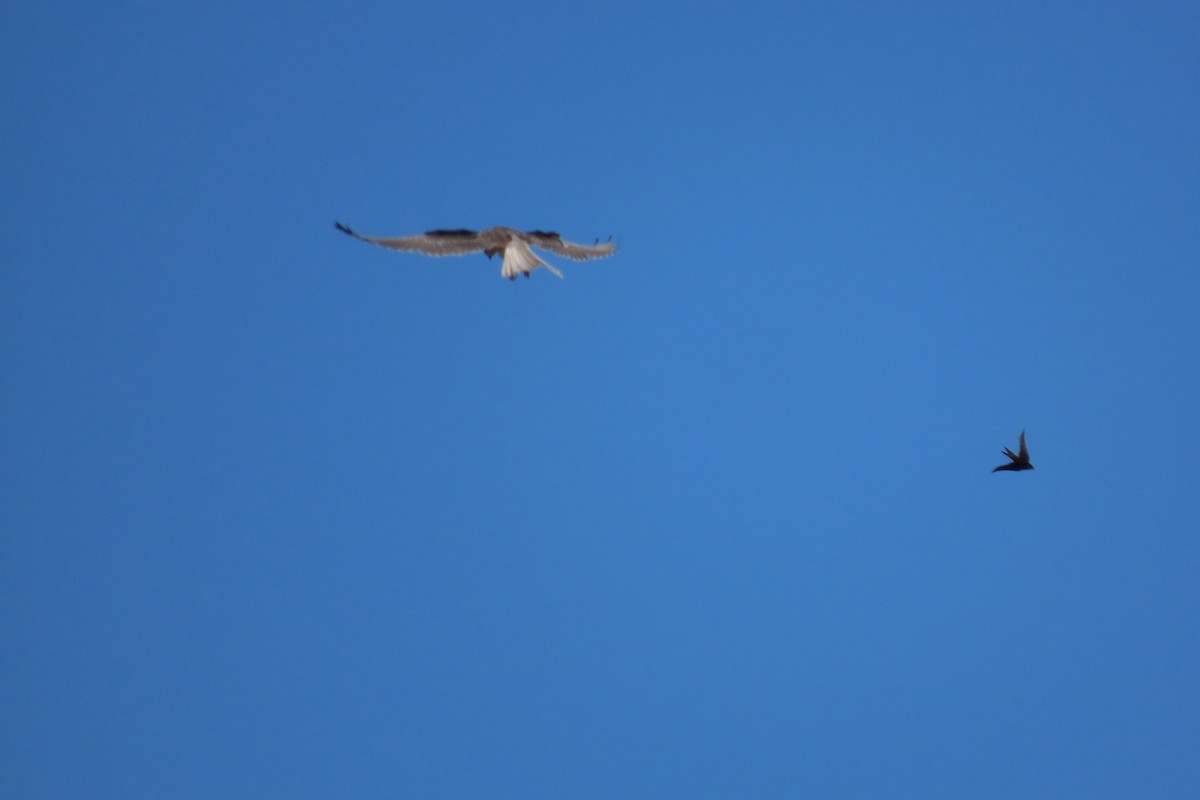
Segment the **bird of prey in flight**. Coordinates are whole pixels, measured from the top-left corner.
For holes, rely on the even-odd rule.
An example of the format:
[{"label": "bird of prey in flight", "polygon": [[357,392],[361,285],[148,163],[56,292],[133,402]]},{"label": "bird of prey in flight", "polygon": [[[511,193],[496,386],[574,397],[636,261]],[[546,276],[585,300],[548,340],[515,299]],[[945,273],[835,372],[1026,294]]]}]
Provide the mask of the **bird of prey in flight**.
[{"label": "bird of prey in flight", "polygon": [[1025,432],[1022,431],[1019,442],[1019,453],[1014,454],[1010,449],[1006,448],[1002,452],[1011,459],[1011,463],[1006,463],[995,468],[992,472],[1001,471],[1014,471],[1031,470],[1035,468],[1030,462],[1030,458],[1025,439]]},{"label": "bird of prey in flight", "polygon": [[502,275],[514,281],[519,273],[529,277],[532,271],[543,267],[562,279],[562,273],[532,252],[532,246],[575,260],[585,260],[609,256],[617,250],[617,245],[611,242],[583,245],[564,241],[558,233],[536,230],[525,232],[506,227],[494,227],[479,231],[464,229],[441,229],[429,231],[422,235],[385,238],[364,236],[339,222],[334,222],[337,229],[360,240],[395,250],[421,253],[433,256],[449,256],[483,252],[490,258],[496,255],[503,255]]}]

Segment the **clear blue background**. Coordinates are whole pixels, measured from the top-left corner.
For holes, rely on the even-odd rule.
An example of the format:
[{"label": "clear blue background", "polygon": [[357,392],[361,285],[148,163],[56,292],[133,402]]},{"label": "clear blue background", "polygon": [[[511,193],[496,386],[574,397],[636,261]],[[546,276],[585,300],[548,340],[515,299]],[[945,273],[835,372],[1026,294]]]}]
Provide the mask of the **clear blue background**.
[{"label": "clear blue background", "polygon": [[[1194,3],[535,3],[8,3],[0,17],[2,496],[0,507],[0,794],[6,797],[1193,798],[1200,796],[1200,423],[1200,11]],[[618,255],[510,284],[483,255],[437,260],[365,246],[332,229],[335,218],[375,236],[493,225],[554,229],[579,242],[614,234]],[[1025,427],[1036,472],[990,474]]]}]

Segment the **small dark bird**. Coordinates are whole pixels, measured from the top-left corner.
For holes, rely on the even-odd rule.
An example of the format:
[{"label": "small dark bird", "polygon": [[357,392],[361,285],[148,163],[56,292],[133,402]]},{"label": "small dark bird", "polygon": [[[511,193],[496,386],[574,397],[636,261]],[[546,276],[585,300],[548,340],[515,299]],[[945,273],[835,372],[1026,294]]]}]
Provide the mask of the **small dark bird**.
[{"label": "small dark bird", "polygon": [[1001,471],[1014,471],[1031,470],[1035,468],[1030,462],[1030,458],[1025,439],[1025,432],[1022,431],[1019,442],[1019,453],[1014,453],[1009,449],[1005,447],[1003,453],[1011,459],[1011,463],[1006,463],[995,468],[992,472]]},{"label": "small dark bird", "polygon": [[478,231],[466,229],[441,229],[429,231],[422,235],[385,238],[364,236],[339,222],[334,222],[337,229],[360,240],[395,250],[417,252],[433,256],[463,255],[475,252],[483,252],[490,258],[499,255],[503,258],[502,275],[513,280],[521,273],[528,278],[533,270],[544,268],[562,279],[562,272],[533,253],[530,247],[536,247],[573,260],[587,260],[609,256],[618,250],[611,242],[589,246],[563,240],[557,232],[538,230],[525,232],[505,227],[496,227]]}]

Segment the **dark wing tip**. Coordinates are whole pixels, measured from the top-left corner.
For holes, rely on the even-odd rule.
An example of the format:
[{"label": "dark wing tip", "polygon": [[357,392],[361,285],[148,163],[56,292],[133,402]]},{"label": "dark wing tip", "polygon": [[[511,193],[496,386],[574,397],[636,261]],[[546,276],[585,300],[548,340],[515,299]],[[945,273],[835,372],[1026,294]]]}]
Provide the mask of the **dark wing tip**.
[{"label": "dark wing tip", "polygon": [[358,234],[350,228],[336,220],[334,224],[336,229],[342,232],[352,236],[358,236]]}]

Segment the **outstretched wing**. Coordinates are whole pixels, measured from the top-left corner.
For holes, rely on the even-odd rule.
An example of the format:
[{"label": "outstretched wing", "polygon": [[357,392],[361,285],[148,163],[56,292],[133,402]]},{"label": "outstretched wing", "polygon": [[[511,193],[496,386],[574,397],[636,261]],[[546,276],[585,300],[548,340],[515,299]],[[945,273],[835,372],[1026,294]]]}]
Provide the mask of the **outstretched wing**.
[{"label": "outstretched wing", "polygon": [[1030,458],[1027,448],[1025,438],[1025,431],[1023,430],[1020,436],[1019,443],[1019,457],[1021,462],[1029,462]]},{"label": "outstretched wing", "polygon": [[335,228],[360,240],[395,250],[421,253],[433,256],[446,256],[461,255],[484,250],[487,245],[479,232],[467,229],[441,230],[430,231],[422,235],[386,238],[364,236],[339,222],[335,222]]},{"label": "outstretched wing", "polygon": [[617,245],[611,242],[599,243],[590,246],[564,241],[557,233],[538,230],[525,233],[522,238],[530,244],[558,255],[575,260],[586,260],[605,257],[611,255],[617,251]]}]

